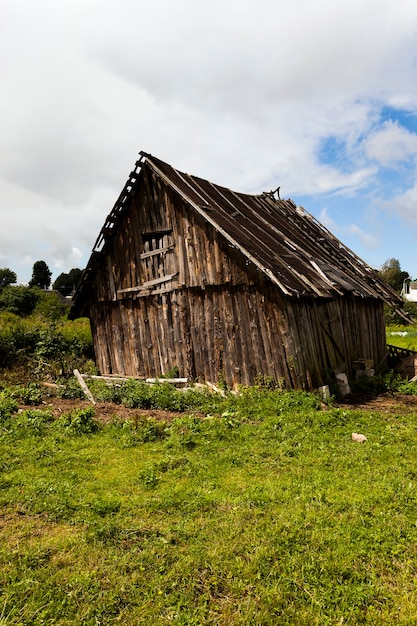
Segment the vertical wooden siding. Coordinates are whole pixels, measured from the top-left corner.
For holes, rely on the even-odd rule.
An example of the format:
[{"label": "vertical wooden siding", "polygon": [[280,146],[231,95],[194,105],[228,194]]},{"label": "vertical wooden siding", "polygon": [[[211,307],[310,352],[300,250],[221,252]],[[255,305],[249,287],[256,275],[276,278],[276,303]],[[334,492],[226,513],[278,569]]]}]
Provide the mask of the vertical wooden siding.
[{"label": "vertical wooden siding", "polygon": [[[95,320],[95,349],[98,367],[102,373],[118,373],[129,376],[154,376],[164,374],[176,365],[181,374],[202,380],[217,381],[222,378],[230,385],[255,383],[259,375],[269,376],[290,388],[314,389],[328,381],[329,373],[344,364],[345,371],[351,376],[351,361],[360,358],[372,359],[376,365],[385,355],[385,338],[383,333],[370,330],[376,328],[375,319],[380,317],[379,307],[355,298],[323,303],[285,300],[272,290],[241,286],[227,289],[220,287],[179,291],[135,300],[128,299],[110,304],[98,303],[93,307],[92,315]],[[333,339],[328,337],[329,327]],[[323,331],[323,321],[327,327]]]},{"label": "vertical wooden siding", "polygon": [[[103,253],[103,261],[95,276],[93,301],[108,301],[126,298],[120,291],[141,286],[153,279],[174,275],[174,279],[153,287],[153,291],[165,291],[184,286],[188,288],[227,284],[264,284],[264,275],[251,264],[247,264],[241,254],[231,246],[209,225],[153,174],[144,170],[143,183],[131,200],[130,206],[122,218]],[[156,251],[158,247],[167,251],[146,258],[142,257],[152,251]]]}]

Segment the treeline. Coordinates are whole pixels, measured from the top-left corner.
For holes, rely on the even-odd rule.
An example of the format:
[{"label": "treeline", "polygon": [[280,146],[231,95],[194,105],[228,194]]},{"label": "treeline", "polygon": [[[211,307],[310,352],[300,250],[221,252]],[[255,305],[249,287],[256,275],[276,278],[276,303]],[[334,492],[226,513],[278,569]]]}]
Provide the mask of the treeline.
[{"label": "treeline", "polygon": [[[50,289],[52,273],[45,261],[36,261],[33,266],[32,278],[27,285],[16,285],[17,279],[16,273],[12,270],[8,268],[0,268],[0,311],[6,311],[24,317],[32,314],[41,301],[43,307],[48,306],[51,310],[55,307],[58,317],[66,311],[66,307],[57,294],[54,299],[49,298],[47,301],[42,297],[42,293]],[[70,296],[75,290],[80,280],[82,274],[82,270],[78,268],[73,268],[67,273],[61,273],[52,284],[52,290],[66,297]]]},{"label": "treeline", "polygon": [[378,272],[379,275],[384,281],[386,283],[399,293],[401,293],[405,282],[412,279],[411,275],[406,271],[402,270],[399,260],[394,258],[386,260]]}]

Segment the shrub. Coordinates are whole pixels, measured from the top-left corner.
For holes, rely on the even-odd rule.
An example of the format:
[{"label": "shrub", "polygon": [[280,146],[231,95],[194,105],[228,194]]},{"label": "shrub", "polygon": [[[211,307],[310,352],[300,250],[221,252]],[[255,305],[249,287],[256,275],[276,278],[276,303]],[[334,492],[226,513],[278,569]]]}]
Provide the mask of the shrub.
[{"label": "shrub", "polygon": [[58,294],[52,291],[42,291],[33,311],[34,315],[43,319],[55,322],[64,318],[66,318],[69,308],[68,306],[63,303]]},{"label": "shrub", "polygon": [[124,405],[131,408],[152,409],[152,408],[176,412],[181,412],[202,407],[207,407],[213,400],[213,396],[205,393],[199,390],[189,390],[185,391],[177,389],[170,384],[161,382],[153,385],[140,381],[130,379],[121,385],[116,393]]},{"label": "shrub", "polygon": [[71,399],[84,398],[85,395],[78,382],[74,376],[68,379],[58,378],[58,382],[60,385],[57,392],[58,396],[65,399]]},{"label": "shrub", "polygon": [[10,368],[25,364],[33,374],[48,374],[55,378],[62,374],[67,374],[75,368],[82,368],[87,359],[91,359],[93,355],[91,331],[88,320],[84,318],[75,322],[61,321],[50,324],[51,320],[45,320],[39,315],[23,318],[9,311],[1,311],[0,316],[0,362],[2,368]]},{"label": "shrub", "polygon": [[13,426],[21,429],[25,429],[26,432],[30,434],[43,435],[46,429],[54,420],[53,413],[49,410],[30,409],[21,412],[14,421]]},{"label": "shrub", "polygon": [[12,367],[22,363],[28,359],[28,355],[34,352],[39,336],[39,331],[36,329],[29,328],[16,316],[9,313],[1,315],[0,338],[0,361],[3,368]]},{"label": "shrub", "polygon": [[98,424],[93,420],[95,412],[92,406],[85,409],[75,409],[68,413],[63,415],[58,419],[57,423],[60,430],[66,433],[76,435],[89,434],[98,431]]},{"label": "shrub", "polygon": [[19,285],[17,286],[8,286],[3,289],[0,294],[0,309],[10,312],[23,317],[30,315],[34,310],[41,293],[40,289]]},{"label": "shrub", "polygon": [[72,329],[68,332],[68,328],[65,326],[51,326],[40,331],[39,338],[34,351],[33,361],[35,372],[39,372],[48,373],[55,377],[61,375],[67,375],[76,368],[78,369],[81,362],[92,357],[92,341],[90,332],[80,335]]},{"label": "shrub", "polygon": [[15,392],[16,397],[20,399],[23,404],[28,405],[39,405],[42,401],[42,392],[40,387],[37,383],[31,382],[25,387],[18,387]]},{"label": "shrub", "polygon": [[417,382],[410,382],[404,379],[398,384],[397,389],[398,393],[404,394],[407,395],[417,395]]}]

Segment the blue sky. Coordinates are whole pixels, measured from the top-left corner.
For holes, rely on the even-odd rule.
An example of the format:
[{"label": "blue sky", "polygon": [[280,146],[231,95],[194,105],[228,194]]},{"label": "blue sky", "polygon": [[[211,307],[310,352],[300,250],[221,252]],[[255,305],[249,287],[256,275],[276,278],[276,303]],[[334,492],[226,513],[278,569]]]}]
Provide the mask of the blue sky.
[{"label": "blue sky", "polygon": [[416,181],[417,116],[411,111],[383,105],[371,132],[358,138],[355,146],[350,146],[343,137],[332,135],[323,138],[319,145],[317,156],[321,164],[331,166],[348,175],[357,171],[358,162],[366,163],[372,170],[368,179],[356,189],[349,191],[337,187],[328,193],[297,196],[297,202],[306,206],[323,224],[349,247],[373,267],[378,268],[386,259],[398,258],[403,269],[409,272],[413,277],[417,277],[417,194],[415,189]]},{"label": "blue sky", "polygon": [[190,0],[59,0],[3,0],[0,28],[0,70],[2,89],[0,104],[0,267],[11,267],[22,284],[30,279],[34,261],[46,260],[55,278],[63,271],[84,266],[101,227],[124,184],[140,150],[145,150],[183,170],[239,191],[257,193],[281,186],[281,197],[290,197],[309,211],[366,262],[377,269],[389,258],[398,258],[402,268],[417,278],[417,7],[415,0],[314,0],[214,0],[200,5]]}]

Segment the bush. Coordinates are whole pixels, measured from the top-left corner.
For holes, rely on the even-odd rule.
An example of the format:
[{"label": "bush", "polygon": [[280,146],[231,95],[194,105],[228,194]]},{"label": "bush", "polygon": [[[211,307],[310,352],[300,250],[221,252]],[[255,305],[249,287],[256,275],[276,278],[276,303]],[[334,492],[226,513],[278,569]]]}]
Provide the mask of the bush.
[{"label": "bush", "polygon": [[54,377],[67,375],[72,373],[75,368],[79,369],[80,363],[92,357],[92,342],[91,333],[89,329],[82,334],[75,332],[70,323],[65,325],[53,326],[44,329],[39,332],[39,338],[36,344],[33,355],[33,366],[36,373],[48,373]]},{"label": "bush", "polygon": [[52,291],[42,291],[33,312],[35,316],[51,321],[56,322],[66,317],[68,313],[69,307],[63,303],[58,294]]},{"label": "bush", "polygon": [[84,398],[85,396],[84,391],[83,391],[75,377],[71,377],[67,379],[58,378],[58,382],[60,386],[57,392],[58,396],[65,399],[71,399]]},{"label": "bush", "polygon": [[20,412],[12,425],[16,428],[23,429],[28,434],[43,435],[54,419],[52,411],[48,410],[32,409],[31,409]]},{"label": "bush", "polygon": [[35,374],[49,374],[55,378],[60,375],[70,373],[76,368],[81,369],[85,361],[93,357],[92,337],[89,322],[86,318],[72,322],[62,320],[51,324],[51,320],[42,319],[39,314],[23,318],[9,311],[2,311],[0,315],[0,362],[2,368],[10,368],[24,364]]},{"label": "bush", "polygon": [[0,317],[0,362],[3,368],[9,368],[27,361],[28,355],[34,352],[39,336],[39,329],[28,327],[23,320],[14,314],[8,313],[2,313]]},{"label": "bush", "polygon": [[406,380],[402,380],[398,385],[397,389],[398,393],[406,395],[417,395],[417,382],[410,382]]},{"label": "bush", "polygon": [[42,392],[40,387],[37,383],[31,382],[27,386],[23,387],[18,387],[14,394],[23,404],[28,405],[39,405],[42,401]]},{"label": "bush", "polygon": [[62,431],[69,434],[77,435],[90,434],[96,432],[98,429],[98,424],[93,420],[95,412],[92,406],[85,409],[76,409],[60,417],[57,422],[58,428]]},{"label": "bush", "polygon": [[0,294],[0,310],[8,311],[17,315],[24,317],[29,315],[33,312],[42,292],[37,288],[33,288],[19,285],[17,286],[8,286],[3,289]]}]

